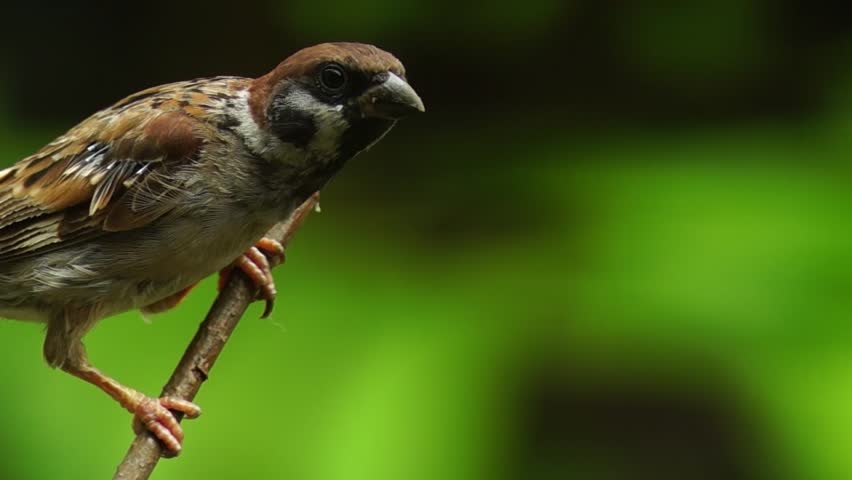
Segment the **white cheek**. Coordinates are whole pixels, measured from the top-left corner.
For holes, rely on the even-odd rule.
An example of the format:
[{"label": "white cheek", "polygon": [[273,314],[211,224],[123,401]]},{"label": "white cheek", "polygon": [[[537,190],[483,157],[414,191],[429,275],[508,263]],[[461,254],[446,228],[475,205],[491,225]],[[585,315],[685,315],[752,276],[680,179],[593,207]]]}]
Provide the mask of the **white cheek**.
[{"label": "white cheek", "polygon": [[301,164],[305,162],[330,162],[336,157],[342,134],[350,127],[344,116],[342,105],[331,106],[321,102],[305,91],[294,91],[289,94],[286,101],[285,107],[311,113],[317,130],[311,142],[304,147],[298,147],[281,141],[273,135],[259,128],[251,115],[248,106],[248,91],[243,91],[238,97],[238,106],[236,114],[240,122],[237,128],[238,132],[252,152],[270,160],[280,160],[288,163]]},{"label": "white cheek", "polygon": [[342,105],[331,106],[319,101],[307,92],[301,91],[292,93],[288,96],[287,103],[289,107],[305,112],[311,112],[315,126],[317,130],[311,142],[303,149],[294,148],[314,160],[325,161],[330,161],[337,153],[342,134],[350,126],[342,113],[343,109]]},{"label": "white cheek", "polygon": [[342,133],[348,129],[349,125],[342,113],[342,106],[321,111],[315,116],[314,120],[317,128],[317,132],[307,148],[314,154],[324,157],[337,154],[341,141]]},{"label": "white cheek", "polygon": [[239,122],[237,129],[238,134],[243,138],[250,151],[265,158],[273,157],[283,144],[276,137],[259,128],[251,114],[248,102],[249,90],[243,90],[237,94],[236,103],[236,107],[234,113]]}]

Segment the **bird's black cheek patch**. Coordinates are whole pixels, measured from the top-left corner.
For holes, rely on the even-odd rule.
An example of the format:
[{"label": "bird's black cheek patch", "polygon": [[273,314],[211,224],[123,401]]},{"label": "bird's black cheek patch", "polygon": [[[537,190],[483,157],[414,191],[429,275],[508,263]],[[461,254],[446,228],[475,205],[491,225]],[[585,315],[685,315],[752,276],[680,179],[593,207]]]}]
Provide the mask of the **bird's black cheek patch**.
[{"label": "bird's black cheek patch", "polygon": [[278,109],[270,112],[269,121],[270,129],[276,137],[285,143],[291,144],[299,148],[304,148],[310,143],[317,131],[317,128],[313,119],[308,113],[303,112],[293,109]]},{"label": "bird's black cheek patch", "polygon": [[294,103],[301,87],[295,84],[291,84],[274,96],[267,110],[267,117],[270,131],[279,139],[285,143],[291,144],[299,148],[304,148],[311,142],[318,129],[309,110]]}]

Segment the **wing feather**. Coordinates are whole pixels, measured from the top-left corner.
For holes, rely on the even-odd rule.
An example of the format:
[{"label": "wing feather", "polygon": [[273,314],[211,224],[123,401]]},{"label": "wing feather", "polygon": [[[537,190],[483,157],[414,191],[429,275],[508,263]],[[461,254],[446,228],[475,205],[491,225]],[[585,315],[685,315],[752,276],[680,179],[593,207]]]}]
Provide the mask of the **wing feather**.
[{"label": "wing feather", "polygon": [[173,174],[197,156],[202,146],[199,121],[180,111],[155,112],[143,109],[144,105],[137,109],[124,107],[120,113],[110,115],[108,110],[91,117],[32,156],[5,170],[0,170],[0,263],[60,248],[111,232],[139,228],[157,219],[179,204],[182,191]]}]

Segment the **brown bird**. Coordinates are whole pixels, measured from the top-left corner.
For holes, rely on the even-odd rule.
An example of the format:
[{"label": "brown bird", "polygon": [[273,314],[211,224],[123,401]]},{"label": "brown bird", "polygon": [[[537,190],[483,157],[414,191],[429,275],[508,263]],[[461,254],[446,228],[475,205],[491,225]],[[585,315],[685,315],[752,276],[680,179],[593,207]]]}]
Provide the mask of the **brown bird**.
[{"label": "brown bird", "polygon": [[183,432],[169,409],[197,417],[201,410],[190,402],[173,398],[151,398],[110,378],[89,363],[81,338],[102,318],[132,309],[154,314],[175,306],[197,282],[215,272],[240,267],[258,285],[269,310],[276,291],[269,269],[284,253],[280,244],[262,236],[276,223],[284,219],[312,193],[322,188],[349,159],[373,145],[403,116],[425,110],[422,101],[407,82],[403,65],[392,55],[371,45],[352,43],[326,43],[298,51],[261,78],[215,77],[158,86],[132,95],[96,113],[31,156],[0,172],[0,317],[41,322],[47,325],[44,353],[47,362],[99,387],[135,415],[137,429],[144,425],[174,454],[180,452]]}]

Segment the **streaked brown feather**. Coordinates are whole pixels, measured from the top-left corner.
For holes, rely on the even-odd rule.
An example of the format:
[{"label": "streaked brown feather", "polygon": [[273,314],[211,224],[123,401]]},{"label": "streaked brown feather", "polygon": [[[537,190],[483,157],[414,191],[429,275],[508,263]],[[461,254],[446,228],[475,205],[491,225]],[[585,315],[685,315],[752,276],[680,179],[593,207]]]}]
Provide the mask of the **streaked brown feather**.
[{"label": "streaked brown feather", "polygon": [[[169,172],[183,165],[200,151],[202,144],[205,109],[197,107],[189,112],[175,99],[189,94],[178,84],[171,84],[129,97],[109,109],[97,113],[35,154],[0,172],[0,262],[47,251],[110,232],[139,228],[157,219],[175,206],[174,193],[168,191]],[[172,101],[179,108],[163,110],[151,106],[157,101]]]},{"label": "streaked brown feather", "polygon": [[126,190],[120,198],[116,200],[105,216],[102,226],[105,231],[124,231],[138,228],[151,222],[168,212],[175,203],[180,193],[163,178],[155,172],[140,179],[136,179],[133,187]]}]

